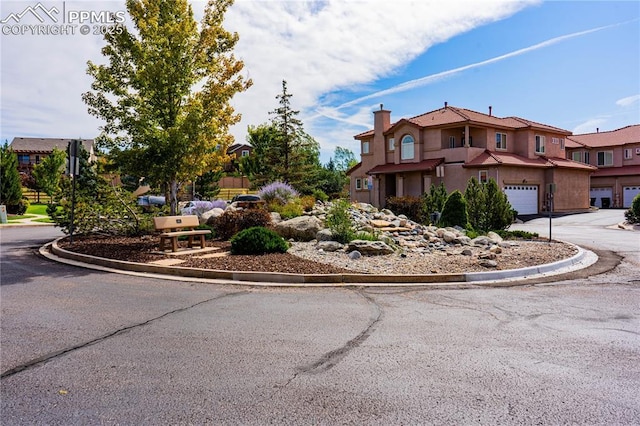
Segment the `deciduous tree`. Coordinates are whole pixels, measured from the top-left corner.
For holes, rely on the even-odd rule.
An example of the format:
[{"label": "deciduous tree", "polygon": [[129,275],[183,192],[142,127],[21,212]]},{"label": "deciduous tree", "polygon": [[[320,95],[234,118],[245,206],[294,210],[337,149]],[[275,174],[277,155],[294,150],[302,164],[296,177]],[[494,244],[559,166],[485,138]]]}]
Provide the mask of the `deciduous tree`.
[{"label": "deciduous tree", "polygon": [[225,30],[222,25],[225,12],[232,4],[233,0],[209,0],[199,29],[187,0],[126,0],[127,9],[136,31],[123,27],[104,36],[107,43],[102,52],[108,64],[99,65],[89,62],[87,72],[94,80],[90,91],[83,94],[83,99],[89,107],[89,112],[106,121],[98,143],[107,148],[123,172],[136,176],[143,176],[153,185],[161,185],[169,188],[171,213],[175,214],[177,207],[177,190],[180,183],[221,167],[227,159],[226,150],[234,138],[229,133],[229,127],[241,119],[230,104],[232,97],[250,86],[252,82],[239,74],[243,68],[243,62],[235,58],[232,52],[238,40],[238,35]]},{"label": "deciduous tree", "polygon": [[46,193],[50,198],[49,204],[53,201],[54,194],[58,191],[62,174],[63,168],[65,164],[66,156],[65,152],[54,147],[52,153],[43,159],[42,162],[34,166],[33,173],[38,189]]}]

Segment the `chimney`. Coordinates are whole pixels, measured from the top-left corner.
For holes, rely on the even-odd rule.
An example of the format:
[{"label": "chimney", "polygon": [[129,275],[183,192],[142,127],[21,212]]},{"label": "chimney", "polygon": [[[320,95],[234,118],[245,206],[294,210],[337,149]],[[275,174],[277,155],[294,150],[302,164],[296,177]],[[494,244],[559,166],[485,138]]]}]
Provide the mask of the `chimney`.
[{"label": "chimney", "polygon": [[446,100],[444,103],[444,107],[447,108],[448,107],[448,103]]},{"label": "chimney", "polygon": [[492,116],[492,106],[487,107],[489,108],[489,116]]}]

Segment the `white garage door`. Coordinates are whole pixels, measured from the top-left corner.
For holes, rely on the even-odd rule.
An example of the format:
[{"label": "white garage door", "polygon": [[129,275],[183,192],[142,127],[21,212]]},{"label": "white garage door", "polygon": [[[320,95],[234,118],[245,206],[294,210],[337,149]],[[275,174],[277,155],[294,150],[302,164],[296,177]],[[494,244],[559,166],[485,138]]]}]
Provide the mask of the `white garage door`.
[{"label": "white garage door", "polygon": [[626,208],[630,208],[635,197],[640,194],[640,186],[632,186],[628,187],[623,187],[623,207]]},{"label": "white garage door", "polygon": [[608,208],[612,206],[613,194],[612,188],[608,187],[609,188],[591,188],[590,193],[591,205],[600,208]]},{"label": "white garage door", "polygon": [[538,213],[538,186],[532,185],[506,185],[504,191],[513,209],[517,211],[519,215],[536,214]]}]

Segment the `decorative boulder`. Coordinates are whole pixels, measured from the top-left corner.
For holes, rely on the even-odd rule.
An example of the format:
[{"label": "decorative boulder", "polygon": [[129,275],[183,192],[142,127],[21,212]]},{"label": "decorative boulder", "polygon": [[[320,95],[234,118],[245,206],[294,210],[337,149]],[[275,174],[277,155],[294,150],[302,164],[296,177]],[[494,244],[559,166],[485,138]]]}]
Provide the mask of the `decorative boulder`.
[{"label": "decorative boulder", "polygon": [[489,233],[488,231],[487,237],[493,241],[494,242],[498,244],[503,241],[503,238],[498,234],[492,231],[490,231]]},{"label": "decorative boulder", "polygon": [[333,239],[333,235],[330,229],[322,229],[316,234],[315,238],[318,242],[325,241],[332,241]]},{"label": "decorative boulder", "polygon": [[348,251],[358,251],[364,255],[385,255],[393,253],[395,251],[385,243],[381,241],[355,240],[348,243]]},{"label": "decorative boulder", "polygon": [[211,225],[215,219],[223,214],[225,210],[224,210],[220,208],[214,208],[214,209],[207,211],[203,213],[202,214],[199,219],[201,224],[204,223]]},{"label": "decorative boulder", "polygon": [[344,248],[343,244],[340,243],[335,241],[321,241],[317,244],[317,248],[326,252],[334,252],[340,250]]},{"label": "decorative boulder", "polygon": [[314,216],[300,216],[295,218],[277,223],[274,227],[275,231],[285,239],[293,239],[297,241],[310,241],[316,238],[317,233],[322,229],[322,222]]}]

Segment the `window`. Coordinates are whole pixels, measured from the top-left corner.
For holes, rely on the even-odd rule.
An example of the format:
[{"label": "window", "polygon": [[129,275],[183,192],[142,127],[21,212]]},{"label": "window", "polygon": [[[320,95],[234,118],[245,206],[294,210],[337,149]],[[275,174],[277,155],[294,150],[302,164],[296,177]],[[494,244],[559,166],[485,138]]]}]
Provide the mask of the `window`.
[{"label": "window", "polygon": [[480,170],[479,173],[479,182],[482,183],[487,183],[488,181],[488,171],[486,170]]},{"label": "window", "polygon": [[369,141],[363,141],[362,144],[362,148],[361,153],[364,154],[369,154],[370,152],[370,145]]},{"label": "window", "polygon": [[394,151],[395,149],[395,142],[394,138],[389,138],[388,143],[388,150],[390,151]]},{"label": "window", "polygon": [[35,157],[35,164],[39,164],[40,162],[40,157],[41,156],[37,155]]},{"label": "window", "polygon": [[362,180],[361,178],[357,178],[355,181],[355,184],[356,190],[361,190],[362,188]]},{"label": "window", "polygon": [[574,161],[581,162],[582,160],[582,153],[578,151],[579,152],[573,152],[572,155],[572,160]]},{"label": "window", "polygon": [[566,139],[562,138],[560,140],[560,146],[561,150],[564,150],[565,148],[565,140]]},{"label": "window", "polygon": [[455,148],[455,138],[454,136],[450,136],[449,139],[449,148]]},{"label": "window", "polygon": [[507,148],[507,135],[503,133],[496,133],[496,149],[502,150],[506,150]]},{"label": "window", "polygon": [[28,155],[22,154],[18,154],[18,162],[21,164],[28,164],[30,161],[30,156]]},{"label": "window", "polygon": [[632,149],[624,149],[624,159],[631,159],[632,157]]},{"label": "window", "polygon": [[542,154],[544,154],[545,150],[545,136],[536,135],[535,138],[535,153]]},{"label": "window", "polygon": [[613,165],[613,152],[611,151],[599,151],[601,152],[597,152],[597,165],[600,166],[609,166]]},{"label": "window", "polygon": [[241,155],[242,157],[246,157],[249,156],[249,150],[242,150]]},{"label": "window", "polygon": [[584,163],[586,164],[590,164],[590,153],[585,151],[584,154]]},{"label": "window", "polygon": [[401,145],[401,159],[414,159],[414,140],[411,135],[407,135],[402,138]]},{"label": "window", "polygon": [[555,137],[553,137],[552,140],[552,144],[557,144],[555,145],[559,144],[559,138]]}]

